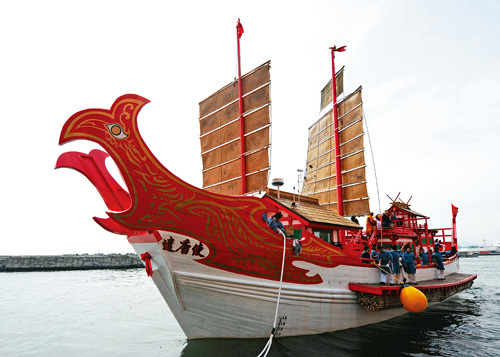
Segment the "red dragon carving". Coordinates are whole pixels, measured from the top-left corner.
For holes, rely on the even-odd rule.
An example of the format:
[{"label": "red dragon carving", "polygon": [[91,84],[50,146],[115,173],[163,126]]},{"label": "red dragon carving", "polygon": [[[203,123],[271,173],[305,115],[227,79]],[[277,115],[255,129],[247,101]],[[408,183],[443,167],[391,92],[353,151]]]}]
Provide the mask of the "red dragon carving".
[{"label": "red dragon carving", "polygon": [[[139,133],[137,119],[139,110],[150,101],[138,95],[128,94],[117,98],[110,110],[100,109],[89,109],[78,112],[69,118],[62,129],[59,144],[79,139],[89,140],[101,145],[116,163],[129,191],[129,199],[125,198],[103,163],[104,158],[94,151],[90,154],[96,156],[103,175],[98,179],[87,176],[98,188],[107,186],[100,191],[110,190],[115,192],[121,202],[107,208],[119,212],[108,212],[109,221],[97,218],[97,222],[110,231],[131,235],[147,231],[164,230],[187,235],[204,243],[211,250],[209,255],[197,261],[202,264],[245,275],[275,280],[279,280],[283,245],[283,237],[270,230],[262,218],[262,213],[277,210],[268,202],[257,197],[219,195],[202,190],[183,181],[173,174],[160,163],[146,145]],[[309,238],[304,243],[301,256],[294,256],[288,248],[283,281],[307,284],[313,284],[322,282],[320,275],[306,276],[308,271],[292,265],[294,260],[304,261],[326,267],[333,267],[351,258],[319,239]],[[77,155],[80,153],[67,153],[60,156],[57,167],[72,167],[85,174],[85,169],[71,164],[64,155]],[[101,180],[101,184],[96,184],[95,180]]]}]

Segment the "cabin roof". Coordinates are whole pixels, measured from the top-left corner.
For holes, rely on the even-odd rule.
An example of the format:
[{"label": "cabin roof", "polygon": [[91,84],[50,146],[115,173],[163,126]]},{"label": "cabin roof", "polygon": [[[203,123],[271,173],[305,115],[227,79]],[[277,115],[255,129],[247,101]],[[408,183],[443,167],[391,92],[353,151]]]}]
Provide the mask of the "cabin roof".
[{"label": "cabin roof", "polygon": [[[293,194],[288,192],[280,191],[280,198],[277,197],[277,190],[268,188],[267,191],[266,196],[272,200],[280,204],[311,223],[318,223],[344,227],[354,229],[361,229],[362,227],[348,219],[347,219],[328,209],[320,206],[317,199],[305,196],[299,195],[295,195],[295,205]],[[300,205],[299,202],[299,196],[300,196]]]},{"label": "cabin roof", "polygon": [[424,217],[425,219],[426,215],[419,213],[415,211],[411,210],[407,207],[403,207],[402,205],[396,203],[391,206],[400,210],[416,216],[423,217]]}]

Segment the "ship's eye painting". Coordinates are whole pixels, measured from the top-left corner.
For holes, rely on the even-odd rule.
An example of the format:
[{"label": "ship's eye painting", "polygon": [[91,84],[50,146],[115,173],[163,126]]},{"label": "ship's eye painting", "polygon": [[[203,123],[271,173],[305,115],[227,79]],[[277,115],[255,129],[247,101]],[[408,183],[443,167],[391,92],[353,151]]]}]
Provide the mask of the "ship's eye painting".
[{"label": "ship's eye painting", "polygon": [[123,129],[122,128],[119,124],[108,124],[107,127],[112,136],[118,139],[124,139],[128,137],[128,135],[124,133]]}]

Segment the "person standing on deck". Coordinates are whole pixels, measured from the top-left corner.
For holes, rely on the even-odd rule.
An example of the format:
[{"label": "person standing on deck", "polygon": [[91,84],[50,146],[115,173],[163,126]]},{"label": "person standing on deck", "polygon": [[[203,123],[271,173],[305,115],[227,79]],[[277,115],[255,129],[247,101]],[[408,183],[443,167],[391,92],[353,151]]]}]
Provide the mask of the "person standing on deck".
[{"label": "person standing on deck", "polygon": [[386,228],[392,227],[392,222],[387,213],[389,212],[385,211],[382,216],[382,225],[385,229]]},{"label": "person standing on deck", "polygon": [[397,225],[396,224],[397,218],[396,211],[393,211],[390,217],[390,219],[392,223],[393,226]]},{"label": "person standing on deck", "polygon": [[445,279],[444,275],[444,271],[445,269],[443,263],[443,259],[440,251],[438,250],[436,250],[432,255],[432,260],[435,264],[437,271],[437,279],[439,280],[443,280]]},{"label": "person standing on deck", "polygon": [[416,278],[416,266],[415,268],[416,259],[415,255],[411,252],[411,247],[407,246],[405,251],[402,255],[403,263],[405,272],[408,274],[408,278],[409,282],[408,283],[412,285],[417,285]]},{"label": "person standing on deck", "polygon": [[[361,252],[362,263],[370,264],[370,260],[366,260],[371,258],[370,257],[369,248],[368,246],[364,246],[364,249],[362,253]],[[365,259],[363,259],[364,257]]]},{"label": "person standing on deck", "polygon": [[375,243],[372,247],[372,249],[370,253],[370,258],[376,260],[380,259],[379,258],[378,252],[377,250],[377,246]]},{"label": "person standing on deck", "polygon": [[377,223],[375,219],[373,217],[373,212],[369,212],[371,213],[367,216],[366,223],[366,234],[367,236],[371,236],[373,232],[376,227]]},{"label": "person standing on deck", "polygon": [[375,217],[376,221],[376,225],[377,231],[381,231],[382,227],[382,221],[381,221],[382,219],[380,214],[379,214]]},{"label": "person standing on deck", "polygon": [[401,273],[401,269],[400,262],[401,256],[397,250],[397,246],[393,245],[391,250],[390,251],[390,252],[392,256],[392,271],[394,276],[397,280],[402,281]]},{"label": "person standing on deck", "polygon": [[421,265],[423,266],[425,265],[429,265],[429,257],[427,252],[422,248],[420,248],[419,256],[421,260]]},{"label": "person standing on deck", "polygon": [[[391,273],[390,270],[392,256],[389,252],[385,251],[383,246],[379,246],[379,264],[381,271],[381,280],[380,285],[386,285],[387,281],[387,275]],[[392,281],[392,276],[391,279]]]},{"label": "person standing on deck", "polygon": [[392,246],[390,245],[386,247],[385,251],[390,254],[391,259],[390,268],[391,275],[389,275],[389,279],[390,285],[393,285],[394,283],[394,272],[393,268],[394,260]]}]

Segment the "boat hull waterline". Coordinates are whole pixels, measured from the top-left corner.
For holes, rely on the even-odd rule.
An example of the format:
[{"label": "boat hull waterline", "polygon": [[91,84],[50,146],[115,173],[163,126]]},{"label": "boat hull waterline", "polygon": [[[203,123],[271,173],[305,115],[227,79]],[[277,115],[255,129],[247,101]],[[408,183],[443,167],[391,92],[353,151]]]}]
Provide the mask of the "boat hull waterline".
[{"label": "boat hull waterline", "polygon": [[[198,241],[190,237],[169,232],[162,231],[160,242],[154,234],[143,236],[129,237],[129,241],[139,255],[147,252],[152,256],[153,280],[188,338],[261,338],[268,337],[272,327],[277,301],[279,282],[244,276],[218,269],[211,268],[197,262],[201,258],[188,254],[182,254],[180,250],[171,252],[165,249],[164,242],[172,236],[177,243],[189,239],[192,245],[197,245]],[[282,284],[279,306],[279,315],[288,317],[281,336],[291,336],[317,334],[351,328],[379,322],[408,313],[403,307],[377,311],[367,311],[359,305],[357,292],[349,290],[349,283],[356,282],[376,285],[380,279],[380,272],[375,266],[359,267],[340,265],[333,268],[318,267],[308,263],[296,262],[301,267],[321,276],[322,283],[314,285],[286,283]],[[436,276],[436,269],[430,266],[423,269],[418,269],[417,280],[433,280]],[[446,276],[458,272],[458,260],[446,264]],[[430,306],[437,302],[430,302]]]}]

